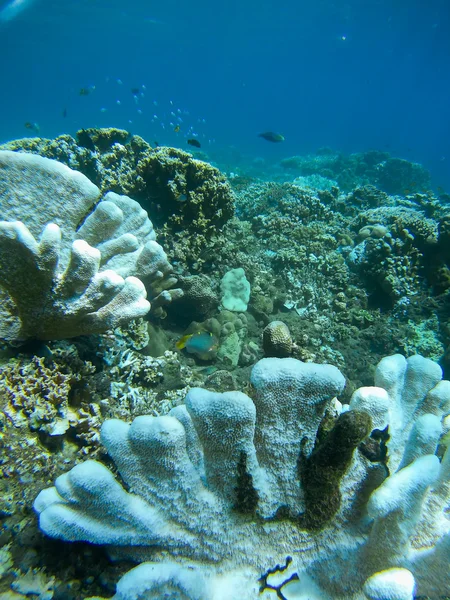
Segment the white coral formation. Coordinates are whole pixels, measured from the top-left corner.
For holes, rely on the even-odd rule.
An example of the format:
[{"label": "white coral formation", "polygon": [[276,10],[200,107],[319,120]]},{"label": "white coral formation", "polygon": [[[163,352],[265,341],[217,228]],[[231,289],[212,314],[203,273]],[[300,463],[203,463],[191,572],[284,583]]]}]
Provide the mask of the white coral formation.
[{"label": "white coral formation", "polygon": [[397,568],[393,568],[375,574],[368,579],[364,586],[364,594],[371,600],[414,600],[415,581],[411,572],[406,569]]},{"label": "white coral formation", "polygon": [[[417,356],[407,360],[397,355],[380,362],[376,380],[389,383],[386,390],[377,387],[358,391],[351,403],[372,413],[377,430],[385,424],[400,437],[401,443],[389,438],[393,465],[401,465],[403,455],[410,454],[405,467],[397,470],[369,460],[364,452],[354,451],[351,467],[339,483],[344,498],[336,515],[319,531],[307,531],[292,514],[304,510],[305,486],[298,460],[301,450],[310,461],[319,424],[327,408],[337,406],[332,397],[342,391],[344,379],[335,367],[302,363],[293,359],[263,359],[253,368],[254,401],[240,392],[214,393],[195,388],[190,391],[184,404],[165,417],[138,417],[130,426],[118,420],[104,422],[102,440],[130,491],[125,491],[105,466],[90,460],[57,479],[55,487],[42,491],[35,503],[42,530],[50,536],[72,541],[81,540],[108,545],[113,556],[148,561],[128,573],[118,584],[115,600],[162,597],[163,592],[176,599],[225,600],[271,598],[275,589],[286,598],[309,598],[313,600],[360,600],[364,598],[411,598],[414,591],[436,597],[450,593],[450,584],[447,576],[450,545],[450,524],[448,517],[450,495],[448,451],[440,464],[436,455],[436,422],[432,418],[427,439],[427,424],[414,428],[414,422],[428,414],[441,419],[449,409],[448,383],[435,379],[439,368],[429,360]],[[409,449],[413,440],[419,440],[419,450],[412,455]],[[403,434],[390,419],[394,416],[402,420]]]},{"label": "white coral formation", "polygon": [[137,202],[109,191],[101,200],[99,189],[83,175],[55,161],[31,154],[2,151],[0,155],[0,194],[3,220],[0,224],[0,297],[2,301],[0,312],[0,338],[10,340],[67,338],[78,335],[101,332],[146,314],[151,307],[145,296],[150,295],[154,312],[181,292],[169,289],[176,282],[164,251],[155,240],[155,233],[146,213]]}]

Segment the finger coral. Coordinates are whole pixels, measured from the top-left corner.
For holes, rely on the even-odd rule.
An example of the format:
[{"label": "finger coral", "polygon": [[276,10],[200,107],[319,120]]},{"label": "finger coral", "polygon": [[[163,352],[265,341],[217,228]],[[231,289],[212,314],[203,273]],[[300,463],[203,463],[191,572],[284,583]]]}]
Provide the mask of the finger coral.
[{"label": "finger coral", "polygon": [[[172,598],[205,600],[269,598],[274,590],[280,598],[309,598],[313,600],[359,600],[363,598],[412,598],[414,591],[436,597],[450,593],[446,572],[450,545],[450,526],[446,513],[450,499],[448,450],[441,461],[434,453],[440,437],[439,421],[450,409],[450,386],[435,363],[418,355],[407,359],[399,355],[383,358],[376,371],[376,387],[357,389],[348,408],[341,411],[335,397],[343,391],[344,379],[337,367],[300,362],[292,358],[264,358],[254,366],[251,377],[253,399],[240,392],[215,393],[197,387],[190,390],[184,403],[162,417],[139,416],[130,425],[118,420],[105,421],[100,436],[128,490],[99,462],[89,460],[56,479],[55,487],[41,491],[35,502],[41,528],[47,535],[69,541],[83,540],[108,546],[112,557],[148,561],[127,573],[118,584],[115,600],[157,598],[170,592]],[[386,444],[387,452],[369,460],[364,443]]]},{"label": "finger coral", "polygon": [[176,281],[163,249],[155,240],[155,232],[146,212],[133,199],[110,192],[101,199],[99,189],[83,175],[55,161],[30,154],[2,151],[0,155],[0,193],[3,219],[0,223],[0,297],[3,301],[0,311],[0,337],[9,341],[35,339],[59,339],[104,331],[146,314],[151,307],[145,296],[150,296],[155,313],[182,292],[172,288]]}]

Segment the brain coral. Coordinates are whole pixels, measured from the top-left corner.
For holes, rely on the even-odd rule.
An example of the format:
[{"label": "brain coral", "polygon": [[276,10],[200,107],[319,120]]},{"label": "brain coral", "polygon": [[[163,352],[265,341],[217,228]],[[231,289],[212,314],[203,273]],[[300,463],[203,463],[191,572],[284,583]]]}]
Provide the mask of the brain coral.
[{"label": "brain coral", "polygon": [[[347,411],[333,417],[339,410],[334,398],[344,387],[344,377],[335,367],[301,362],[291,358],[264,358],[252,368],[253,400],[241,392],[216,393],[193,387],[184,403],[163,417],[140,416],[130,425],[118,420],[105,421],[100,436],[126,485],[128,492],[104,465],[91,460],[79,465],[56,480],[55,487],[42,491],[34,502],[42,530],[50,536],[70,541],[82,540],[107,545],[112,556],[148,561],[128,573],[118,584],[115,600],[159,599],[170,593],[171,599],[234,600],[280,597],[316,600],[411,599],[413,591],[435,597],[450,593],[447,574],[450,545],[450,527],[447,514],[450,497],[450,458],[447,450],[441,462],[434,453],[440,437],[442,417],[450,411],[450,383],[442,380],[441,367],[426,358],[395,355],[382,360],[376,369],[376,387],[358,389]],[[387,446],[387,456],[368,459],[367,444]],[[336,424],[319,433],[325,412]],[[387,427],[390,435],[379,437]]]},{"label": "brain coral", "polygon": [[275,320],[268,324],[263,331],[263,348],[266,357],[277,357],[281,358],[290,356],[292,354],[293,342],[288,326],[284,322]]}]

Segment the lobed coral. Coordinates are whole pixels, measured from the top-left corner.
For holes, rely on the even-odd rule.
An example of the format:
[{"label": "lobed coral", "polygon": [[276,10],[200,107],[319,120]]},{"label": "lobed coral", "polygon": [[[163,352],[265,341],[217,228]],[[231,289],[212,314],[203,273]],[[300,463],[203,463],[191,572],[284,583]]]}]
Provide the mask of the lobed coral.
[{"label": "lobed coral", "polygon": [[146,299],[147,292],[152,300],[154,313],[162,312],[162,306],[181,294],[181,290],[171,289],[176,281],[163,249],[156,242],[152,223],[137,202],[110,192],[100,201],[99,189],[82,175],[55,161],[29,154],[4,151],[0,153],[0,196],[5,199],[4,221],[0,222],[0,295],[3,300],[0,316],[0,337],[8,340],[41,339],[60,339],[88,333],[102,332],[149,312],[150,304]]},{"label": "lobed coral", "polygon": [[191,389],[184,404],[164,417],[137,417],[130,426],[118,420],[104,422],[101,437],[129,491],[125,490],[104,465],[90,460],[57,479],[55,487],[42,491],[34,503],[43,532],[68,541],[82,540],[107,545],[113,557],[129,557],[146,562],[128,573],[118,584],[115,599],[159,598],[170,591],[174,597],[201,600],[269,597],[272,589],[281,597],[307,597],[315,600],[396,597],[412,600],[412,592],[437,596],[450,593],[449,583],[445,575],[450,545],[450,527],[448,519],[450,463],[448,450],[440,461],[434,454],[442,432],[441,420],[450,410],[450,383],[442,380],[441,367],[426,358],[395,355],[381,360],[375,376],[376,387],[358,389],[347,410],[342,412],[333,396],[342,392],[345,379],[335,367],[302,363],[294,359],[264,358],[252,370],[253,400],[239,392],[214,393],[198,388]]},{"label": "lobed coral", "polygon": [[219,170],[207,163],[193,158],[191,154],[175,148],[163,147],[153,148],[139,136],[132,136],[126,131],[112,128],[102,129],[91,128],[77,132],[75,139],[65,135],[52,140],[37,138],[33,140],[19,140],[3,145],[0,149],[30,152],[57,159],[88,176],[104,193],[110,191],[130,196],[141,203],[144,208],[150,212],[156,225],[161,227],[160,238],[167,247],[173,233],[177,234],[172,254],[188,264],[194,263],[209,245],[210,240],[234,214],[234,196],[229,184]]}]

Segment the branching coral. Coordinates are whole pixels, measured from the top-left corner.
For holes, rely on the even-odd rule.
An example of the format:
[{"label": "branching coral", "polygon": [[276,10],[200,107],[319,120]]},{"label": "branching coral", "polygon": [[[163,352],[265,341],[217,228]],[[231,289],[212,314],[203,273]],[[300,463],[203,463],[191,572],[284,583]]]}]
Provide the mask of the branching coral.
[{"label": "branching coral", "polygon": [[71,367],[64,352],[61,357],[55,356],[52,360],[35,356],[28,363],[19,360],[0,367],[0,377],[2,409],[15,428],[28,428],[32,431],[37,431],[44,442],[52,437],[56,439],[72,427],[76,436],[80,435],[79,444],[92,444],[92,449],[98,445],[100,421],[93,410],[100,414],[100,407],[83,401],[78,406],[70,401],[71,394],[77,385],[84,381],[96,371],[93,365],[79,360]]},{"label": "branching coral", "polygon": [[[42,491],[35,503],[42,530],[51,536],[71,541],[82,540],[108,545],[113,556],[152,561],[133,569],[119,582],[115,599],[159,598],[169,590],[178,598],[205,600],[246,598],[268,597],[269,590],[278,590],[288,599],[291,583],[311,599],[357,600],[376,597],[377,590],[387,589],[388,598],[407,581],[409,594],[397,597],[412,599],[411,591],[416,585],[418,593],[437,596],[450,593],[448,580],[443,574],[448,563],[450,528],[448,517],[450,460],[447,451],[441,463],[434,453],[441,432],[440,419],[450,411],[450,383],[442,380],[439,366],[419,356],[407,360],[398,355],[384,359],[377,368],[376,383],[383,387],[361,388],[328,434],[316,435],[325,412],[337,406],[332,396],[341,392],[345,381],[336,367],[308,364],[291,359],[263,359],[252,369],[253,400],[239,392],[213,393],[196,387],[189,392],[185,403],[163,417],[138,417],[130,426],[118,420],[104,422],[101,438],[130,491],[126,491],[105,466],[90,460],[57,479],[55,487]],[[319,480],[323,495],[340,493],[340,500],[320,523],[301,520],[308,513],[309,493]],[[353,451],[372,426],[371,440],[381,439],[376,433],[388,428],[387,457],[367,459],[367,452]],[[267,578],[282,570],[282,581],[274,584]],[[298,461],[301,453],[306,464],[306,477]]]}]

